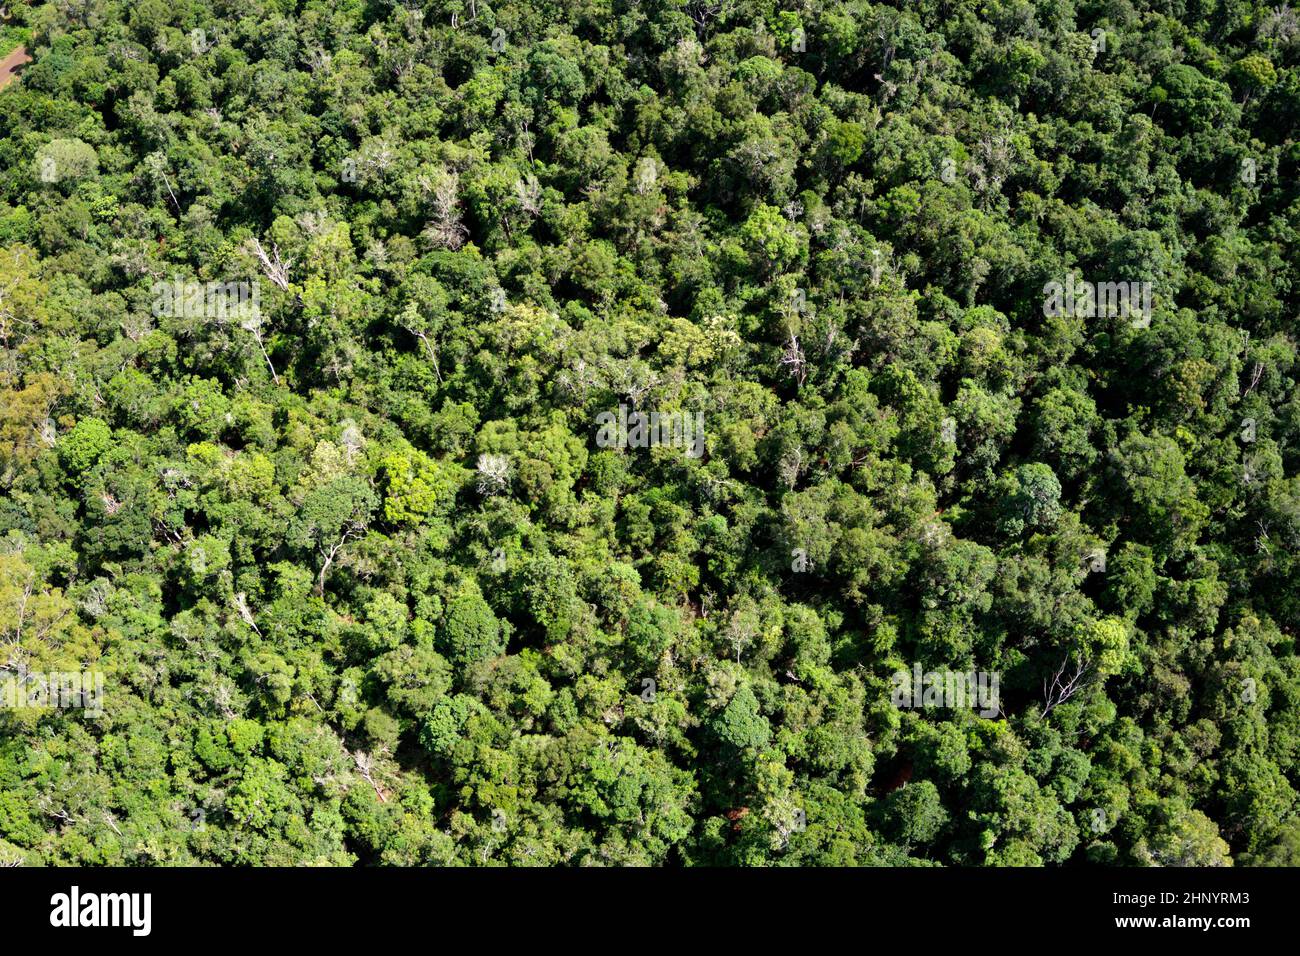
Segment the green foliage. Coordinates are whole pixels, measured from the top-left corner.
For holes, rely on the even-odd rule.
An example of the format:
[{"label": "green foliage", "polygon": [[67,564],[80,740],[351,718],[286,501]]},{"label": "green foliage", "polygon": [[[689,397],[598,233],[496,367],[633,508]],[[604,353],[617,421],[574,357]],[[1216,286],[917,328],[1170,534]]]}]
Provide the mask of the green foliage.
[{"label": "green foliage", "polygon": [[71,476],[78,477],[95,465],[112,445],[112,432],[110,426],[100,419],[91,417],[81,420],[63,436],[59,443],[59,454],[65,468]]},{"label": "green foliage", "polygon": [[476,587],[467,586],[454,595],[448,605],[444,634],[444,643],[451,660],[461,667],[467,667],[503,653],[505,643],[500,624],[493,612]]},{"label": "green foliage", "polygon": [[[0,695],[27,673],[97,671],[105,680],[105,710],[0,706],[0,862],[33,865],[1292,865],[1300,852],[1300,382],[1294,304],[1300,278],[1300,51],[1292,13],[1271,3],[734,2],[673,4],[433,6],[422,19],[393,4],[12,5],[0,43],[22,40],[35,57],[0,96]],[[896,705],[894,688],[923,674],[997,676],[994,706]],[[601,441],[597,423],[621,412],[703,424],[698,443]],[[1050,309],[1049,282],[1090,284],[1093,308]],[[1122,283],[1150,284],[1150,313],[1106,299]],[[221,297],[246,282],[257,308],[232,314]]]},{"label": "green foliage", "polygon": [[1000,482],[998,490],[999,525],[1004,533],[1015,536],[1034,530],[1051,530],[1061,514],[1061,485],[1049,467],[1041,462],[1018,466],[1015,472]]},{"label": "green foliage", "polygon": [[770,741],[771,729],[766,718],[760,713],[757,700],[748,686],[742,686],[713,721],[714,730],[722,742],[740,750],[763,747]]}]

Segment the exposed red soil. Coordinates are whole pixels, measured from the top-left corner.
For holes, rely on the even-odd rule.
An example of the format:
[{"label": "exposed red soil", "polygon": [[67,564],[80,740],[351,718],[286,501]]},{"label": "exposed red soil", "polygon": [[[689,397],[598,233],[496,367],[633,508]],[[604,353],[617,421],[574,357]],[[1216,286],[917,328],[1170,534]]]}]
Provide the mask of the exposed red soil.
[{"label": "exposed red soil", "polygon": [[25,47],[19,46],[4,58],[0,63],[0,90],[16,79],[21,70],[32,58]]}]

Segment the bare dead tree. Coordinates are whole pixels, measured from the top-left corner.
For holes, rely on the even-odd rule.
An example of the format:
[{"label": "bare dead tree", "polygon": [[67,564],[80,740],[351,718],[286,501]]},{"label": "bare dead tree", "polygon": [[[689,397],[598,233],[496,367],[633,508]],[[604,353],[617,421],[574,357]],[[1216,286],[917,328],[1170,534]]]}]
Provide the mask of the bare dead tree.
[{"label": "bare dead tree", "polygon": [[804,384],[807,372],[807,364],[804,352],[800,345],[797,336],[790,331],[789,341],[779,363],[796,381],[800,387]]},{"label": "bare dead tree", "polygon": [[859,344],[858,339],[848,340],[839,326],[833,323],[828,323],[825,334],[820,344],[820,353],[834,364],[848,360],[857,350]]},{"label": "bare dead tree", "polygon": [[530,174],[528,177],[517,180],[515,186],[515,200],[521,211],[531,217],[539,216],[541,209],[541,186],[536,177]]},{"label": "bare dead tree", "polygon": [[1257,527],[1259,532],[1255,539],[1256,551],[1267,554],[1271,552],[1271,544],[1269,538],[1269,523],[1263,520],[1258,520]]},{"label": "bare dead tree", "polygon": [[146,166],[151,172],[160,177],[165,187],[178,216],[182,213],[181,205],[174,191],[166,170],[167,161],[165,155],[158,151],[149,155],[146,159]]},{"label": "bare dead tree", "polygon": [[905,18],[901,12],[891,11],[878,19],[873,36],[879,42],[882,61],[881,68],[881,74],[885,73],[894,57],[897,47],[899,29]]},{"label": "bare dead tree", "polygon": [[292,260],[287,261],[282,260],[277,244],[273,244],[271,255],[266,252],[259,239],[255,237],[250,240],[250,244],[265,274],[270,281],[283,291],[288,291],[290,279],[290,270],[293,264]]},{"label": "bare dead tree", "polygon": [[374,788],[377,797],[382,804],[387,802],[384,792],[373,776],[374,762],[370,754],[359,750],[353,755],[358,771],[364,780]]},{"label": "bare dead tree", "polygon": [[[0,345],[7,349],[10,347],[10,334],[16,332],[19,324],[18,311],[13,301],[16,291],[28,270],[23,267],[23,260],[31,261],[28,254],[15,249],[11,254],[12,263],[15,268],[14,277],[0,289]],[[29,320],[21,323],[25,331],[35,328],[35,323]]]},{"label": "bare dead tree", "polygon": [[468,230],[461,222],[459,191],[459,176],[449,171],[439,174],[434,181],[421,180],[421,185],[429,192],[433,216],[422,235],[435,245],[453,250],[460,248],[468,234]]},{"label": "bare dead tree", "polygon": [[352,466],[359,452],[365,447],[366,440],[361,430],[356,424],[349,421],[343,429],[340,438],[340,445],[344,451],[348,465]]},{"label": "bare dead tree", "polygon": [[1046,718],[1053,709],[1069,700],[1086,685],[1090,676],[1090,661],[1085,657],[1076,655],[1076,665],[1073,672],[1067,675],[1072,654],[1067,653],[1060,665],[1052,676],[1050,682],[1045,678],[1043,683],[1044,695],[1044,705],[1040,713],[1040,718]]},{"label": "bare dead tree", "polygon": [[493,495],[504,491],[508,486],[511,464],[509,457],[501,454],[481,454],[477,462],[477,488],[481,494]]},{"label": "bare dead tree", "polygon": [[366,529],[366,522],[360,518],[355,516],[344,525],[341,536],[337,542],[331,543],[323,543],[318,550],[322,558],[322,562],[318,577],[316,591],[317,596],[323,596],[328,571],[343,548],[349,541],[362,535]]},{"label": "bare dead tree", "polygon": [[241,327],[252,335],[267,365],[276,387],[281,384],[271,358],[265,344],[265,340],[262,331],[262,318],[260,313],[247,318],[241,323]]},{"label": "bare dead tree", "polygon": [[237,611],[242,620],[261,637],[261,633],[255,622],[253,614],[247,603],[246,597],[244,592],[238,592],[234,598],[234,604]]},{"label": "bare dead tree", "polygon": [[986,201],[999,194],[1008,171],[1012,153],[1009,133],[1004,130],[997,133],[985,133],[977,146],[975,160],[971,163],[970,168],[974,175],[976,189]]},{"label": "bare dead tree", "polygon": [[421,326],[423,320],[420,316],[418,310],[414,305],[410,305],[398,318],[398,324],[420,342],[427,352],[434,369],[436,378],[439,382],[443,381],[440,370],[439,355],[436,341]]},{"label": "bare dead tree", "polygon": [[31,572],[24,583],[21,597],[18,602],[16,621],[11,638],[8,628],[4,633],[6,644],[10,647],[16,649],[22,645],[24,624],[26,616],[26,610],[34,589],[35,579],[35,572]]},{"label": "bare dead tree", "polygon": [[1248,395],[1257,387],[1265,369],[1264,363],[1257,361],[1253,369],[1252,379],[1250,384],[1243,395],[1243,397]]},{"label": "bare dead tree", "polygon": [[698,36],[703,39],[710,23],[725,12],[729,12],[730,5],[724,0],[691,0],[687,7],[688,12],[694,24]]},{"label": "bare dead tree", "polygon": [[228,683],[221,683],[216,686],[211,695],[212,702],[217,708],[225,719],[232,719],[236,713],[233,707],[233,693],[231,687]]}]

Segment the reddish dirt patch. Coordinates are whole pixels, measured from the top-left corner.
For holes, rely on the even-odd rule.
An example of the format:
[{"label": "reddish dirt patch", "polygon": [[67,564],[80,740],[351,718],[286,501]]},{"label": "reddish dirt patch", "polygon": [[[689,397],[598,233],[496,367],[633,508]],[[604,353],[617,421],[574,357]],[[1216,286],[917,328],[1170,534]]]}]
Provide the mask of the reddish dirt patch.
[{"label": "reddish dirt patch", "polygon": [[25,47],[21,46],[14,50],[0,62],[0,90],[16,79],[23,66],[32,60]]}]

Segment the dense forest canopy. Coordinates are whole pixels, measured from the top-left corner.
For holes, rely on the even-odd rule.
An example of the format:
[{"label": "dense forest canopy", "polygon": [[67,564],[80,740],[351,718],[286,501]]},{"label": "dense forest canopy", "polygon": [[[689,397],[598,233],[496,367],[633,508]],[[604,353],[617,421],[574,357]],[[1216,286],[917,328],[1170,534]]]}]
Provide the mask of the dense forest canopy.
[{"label": "dense forest canopy", "polygon": [[0,862],[38,864],[1222,865],[1300,863],[1300,402],[1296,334],[1300,246],[1300,12],[1259,0],[463,0],[9,0],[0,55],[22,42],[34,59],[0,94],[0,819]]}]

